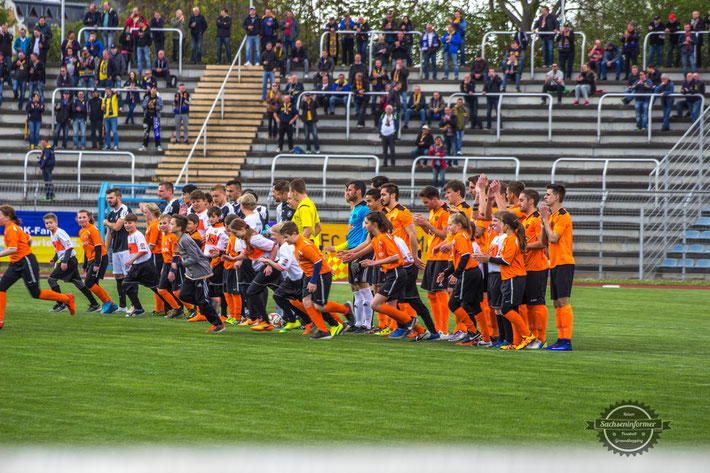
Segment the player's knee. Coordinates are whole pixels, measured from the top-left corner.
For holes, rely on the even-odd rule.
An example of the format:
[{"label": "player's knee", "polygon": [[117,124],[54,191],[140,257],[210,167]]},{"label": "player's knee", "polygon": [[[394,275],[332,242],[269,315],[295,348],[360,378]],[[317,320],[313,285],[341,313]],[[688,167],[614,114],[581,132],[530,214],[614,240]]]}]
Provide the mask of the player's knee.
[{"label": "player's knee", "polygon": [[314,304],[315,309],[320,312],[326,312],[326,307],[322,305]]},{"label": "player's knee", "polygon": [[503,305],[501,309],[502,314],[504,315],[511,311],[515,311],[517,312],[519,308],[517,305],[511,305],[513,304],[509,305]]},{"label": "player's knee", "polygon": [[470,316],[474,316],[481,312],[480,304],[473,304],[466,302],[462,304],[463,307]]},{"label": "player's knee", "polygon": [[461,305],[458,300],[457,300],[454,298],[450,298],[448,302],[448,307],[451,312],[455,312]]},{"label": "player's knee", "polygon": [[372,310],[377,311],[381,308],[382,302],[376,299],[374,299],[370,302],[370,306]]}]

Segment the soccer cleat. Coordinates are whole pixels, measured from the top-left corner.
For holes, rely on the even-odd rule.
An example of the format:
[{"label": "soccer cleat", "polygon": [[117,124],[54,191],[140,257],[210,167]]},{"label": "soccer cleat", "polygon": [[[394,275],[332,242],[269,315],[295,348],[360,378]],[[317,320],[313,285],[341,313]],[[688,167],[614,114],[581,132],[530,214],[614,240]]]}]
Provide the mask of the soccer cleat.
[{"label": "soccer cleat", "polygon": [[139,316],[147,314],[145,313],[147,312],[143,309],[135,309],[125,316],[127,317],[135,317]]},{"label": "soccer cleat", "polygon": [[165,317],[166,313],[166,311],[154,311],[149,315],[153,316],[158,317]]},{"label": "soccer cleat", "polygon": [[90,313],[101,312],[102,310],[101,306],[98,304],[91,304],[87,309],[85,312],[86,313]]},{"label": "soccer cleat", "polygon": [[104,303],[102,307],[102,313],[105,314],[109,314],[115,312],[119,309],[118,305],[111,301],[107,301],[109,302]]},{"label": "soccer cleat", "polygon": [[117,307],[119,308],[115,310],[115,312],[130,313],[130,311],[125,307]]},{"label": "soccer cleat", "polygon": [[238,325],[241,326],[246,326],[251,325],[251,320],[247,319],[249,318],[243,317]]},{"label": "soccer cleat", "polygon": [[501,349],[506,350],[514,350],[516,349],[516,345],[512,344],[509,344],[501,346]]},{"label": "soccer cleat", "polygon": [[343,332],[344,326],[342,323],[339,323],[335,326],[330,328],[330,333],[332,337],[336,337],[337,336]]},{"label": "soccer cleat", "polygon": [[511,345],[512,345],[511,343],[506,340],[502,340],[496,345],[498,345],[497,348],[505,349],[504,347]]},{"label": "soccer cleat", "polygon": [[390,327],[386,327],[380,331],[377,335],[385,337],[389,337],[392,333],[393,332]]},{"label": "soccer cleat", "polygon": [[298,329],[302,326],[301,322],[298,320],[294,321],[296,322],[290,322],[285,324],[283,328],[279,331],[282,332],[286,332],[292,330]]},{"label": "soccer cleat", "polygon": [[369,334],[373,334],[378,335],[383,329],[384,328],[377,327],[373,327],[373,328],[367,331],[366,333]]},{"label": "soccer cleat", "polygon": [[61,312],[66,310],[67,308],[66,304],[59,302],[57,302],[53,308],[48,311],[51,313],[56,313]]},{"label": "soccer cleat", "polygon": [[432,335],[428,330],[424,330],[426,331],[422,333],[417,335],[414,340],[416,342],[427,340],[431,339]]},{"label": "soccer cleat", "polygon": [[183,318],[185,315],[184,311],[182,307],[181,307],[170,311],[170,313],[169,314],[165,316],[165,318],[174,319],[179,318]]},{"label": "soccer cleat", "polygon": [[444,341],[448,340],[450,336],[449,334],[442,331],[439,331],[438,334],[439,334],[439,338],[436,340]]},{"label": "soccer cleat", "polygon": [[333,338],[331,334],[327,331],[319,331],[315,334],[308,337],[311,339],[315,339],[313,340],[322,339],[331,339]]},{"label": "soccer cleat", "polygon": [[549,346],[545,348],[542,349],[546,350],[552,350],[561,344],[563,340],[562,339],[558,339],[554,344]]},{"label": "soccer cleat", "polygon": [[535,336],[531,334],[529,335],[524,337],[519,345],[515,346],[515,349],[518,350],[522,349],[526,347],[535,340]]},{"label": "soccer cleat", "polygon": [[207,321],[207,320],[205,316],[201,314],[198,314],[188,319],[188,322],[194,322]]},{"label": "soccer cleat", "polygon": [[490,341],[486,342],[485,341],[481,341],[476,345],[475,346],[487,348],[491,348],[493,345],[494,344]]},{"label": "soccer cleat", "polygon": [[432,333],[428,339],[426,340],[440,340],[441,336],[439,333]]},{"label": "soccer cleat", "polygon": [[471,346],[476,345],[480,342],[482,337],[480,332],[474,333],[468,332],[465,336],[461,341],[457,343],[457,345],[464,346]]},{"label": "soccer cleat", "polygon": [[0,329],[2,329],[4,325],[4,321],[0,321]]},{"label": "soccer cleat", "polygon": [[273,326],[273,325],[265,321],[262,321],[257,324],[252,325],[250,328],[255,331],[272,331],[274,327]]},{"label": "soccer cleat", "polygon": [[388,338],[395,339],[399,339],[404,338],[406,337],[408,333],[407,329],[399,328],[398,328],[388,336],[390,337]]},{"label": "soccer cleat", "polygon": [[411,320],[406,326],[407,335],[416,327],[417,323],[417,317],[415,317],[413,316]]},{"label": "soccer cleat", "polygon": [[248,317],[247,321],[247,325],[251,326],[259,323],[259,320],[257,319],[249,319]]},{"label": "soccer cleat", "polygon": [[346,312],[344,316],[346,319],[350,327],[355,326],[355,319],[353,307],[351,302],[348,301],[343,304],[344,305],[348,308],[348,312]]},{"label": "soccer cleat", "polygon": [[230,324],[230,325],[234,325],[238,322],[237,319],[233,318],[234,317],[231,317],[227,318],[226,322]]},{"label": "soccer cleat", "polygon": [[76,311],[75,300],[74,295],[70,293],[67,296],[69,300],[67,304],[67,305],[70,315],[74,315]]},{"label": "soccer cleat", "polygon": [[557,341],[560,343],[552,346],[553,347],[548,348],[548,350],[553,351],[572,351],[572,347],[571,340],[569,339],[562,339]]},{"label": "soccer cleat", "polygon": [[220,316],[220,320],[224,323],[229,318],[225,316]]},{"label": "soccer cleat", "polygon": [[536,339],[525,347],[525,349],[538,349],[542,348],[543,345],[542,342]]},{"label": "soccer cleat", "polygon": [[192,308],[191,310],[190,308],[186,317],[189,318],[191,318],[197,315],[198,313],[197,309],[196,308]]},{"label": "soccer cleat", "polygon": [[458,342],[463,340],[466,336],[466,333],[462,331],[456,331],[455,333],[448,337],[448,341],[454,342]]},{"label": "soccer cleat", "polygon": [[217,333],[221,332],[225,330],[225,326],[222,324],[218,325],[214,325],[210,327],[207,331],[209,333]]}]

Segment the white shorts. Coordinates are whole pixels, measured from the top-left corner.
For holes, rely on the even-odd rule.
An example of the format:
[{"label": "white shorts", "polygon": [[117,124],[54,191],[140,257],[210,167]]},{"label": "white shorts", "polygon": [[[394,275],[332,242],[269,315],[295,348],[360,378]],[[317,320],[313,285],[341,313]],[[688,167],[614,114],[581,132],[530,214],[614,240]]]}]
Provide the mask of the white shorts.
[{"label": "white shorts", "polygon": [[128,268],[126,268],[125,264],[130,258],[130,254],[128,250],[117,252],[113,252],[112,259],[113,275],[126,275],[128,271]]}]

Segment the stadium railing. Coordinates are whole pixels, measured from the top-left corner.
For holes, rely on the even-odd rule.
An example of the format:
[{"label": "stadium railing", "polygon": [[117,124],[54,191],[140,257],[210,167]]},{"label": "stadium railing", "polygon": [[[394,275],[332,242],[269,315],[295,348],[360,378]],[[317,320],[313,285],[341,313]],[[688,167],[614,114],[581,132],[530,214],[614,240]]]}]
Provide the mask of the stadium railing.
[{"label": "stadium railing", "polygon": [[[51,122],[53,126],[55,122],[55,105],[57,96],[61,92],[65,90],[76,91],[82,91],[90,93],[94,90],[94,88],[78,87],[63,87],[59,88],[55,88],[52,92],[51,103],[52,103],[51,116]],[[147,93],[150,91],[147,89],[142,89],[116,88],[112,88],[114,93],[118,93],[130,91],[143,93],[143,92]],[[88,104],[89,97],[85,95]],[[158,97],[161,94],[158,92]]]},{"label": "stadium railing", "polygon": [[639,94],[631,92],[629,93],[606,93],[600,97],[597,108],[597,138],[598,142],[601,142],[601,116],[604,99],[611,97],[627,97],[631,99],[638,97],[648,97],[652,98],[648,107],[647,140],[650,144],[652,137],[652,111],[656,96],[657,97],[680,97],[684,98],[693,97],[700,97],[701,103],[701,110],[704,110],[705,99],[702,94],[665,94],[649,93]]},{"label": "stadium railing", "polygon": [[240,63],[237,69],[239,82],[241,79],[241,55],[246,43],[246,35],[240,45],[221,86],[207,114],[190,150],[185,160],[185,162],[175,182],[176,187],[184,175],[187,184],[188,176],[188,171],[189,163],[201,139],[203,143],[203,156],[207,156],[207,126],[217,104],[221,99],[221,119],[224,119],[224,96],[225,88],[238,61]]},{"label": "stadium railing", "polygon": [[[594,166],[603,165],[602,170],[602,191],[607,190],[607,178],[608,168],[610,163],[651,163],[655,164],[654,168],[649,174],[648,190],[659,191],[659,160],[651,158],[558,158],[553,163],[551,170],[551,183],[554,184],[557,176],[558,165],[563,162],[571,162],[584,164],[579,168],[574,169],[588,175],[590,171],[590,166]],[[652,182],[651,178],[652,175],[656,177]]]},{"label": "stadium railing", "polygon": [[[647,62],[648,41],[651,36],[656,35],[672,35],[672,33],[658,32],[650,32],[645,35],[643,43],[642,61],[643,69],[641,70],[646,70]],[[710,33],[709,31],[692,31],[698,36]],[[677,54],[681,54],[678,51]]]},{"label": "stadium railing", "polygon": [[[549,94],[545,93],[475,93],[472,96],[485,98],[488,97],[499,97],[496,112],[496,142],[500,141],[501,107],[504,97],[515,99],[515,98],[530,97],[538,97],[545,98],[547,102],[548,112],[548,142],[550,142],[552,137],[552,113],[553,99]],[[450,95],[447,100],[447,105],[450,106],[454,98],[459,97],[467,97],[471,95],[459,92]]]},{"label": "stadium railing", "polygon": [[19,209],[37,211],[48,206],[52,209],[57,210],[69,207],[87,207],[92,208],[96,204],[101,182],[82,182],[81,198],[77,198],[77,181],[53,180],[52,184],[54,189],[55,201],[44,201],[46,193],[45,185],[41,175],[29,176],[27,182],[19,179],[9,181],[5,180],[0,181],[0,202],[11,205]]},{"label": "stadium railing", "polygon": [[[60,151],[54,151],[55,155],[78,155],[77,166],[77,176],[76,185],[77,199],[81,199],[81,187],[82,159],[84,155],[93,155],[110,157],[119,156],[128,156],[131,160],[131,183],[135,183],[135,165],[136,159],[134,153],[127,151],[103,151],[81,150],[62,150]],[[26,153],[24,161],[24,176],[25,188],[24,192],[27,196],[28,172],[28,165],[29,157],[34,154],[40,155],[42,150],[31,150]]]},{"label": "stadium railing", "polygon": [[[530,44],[530,52],[529,59],[526,54],[526,60],[530,60],[530,79],[534,79],[534,49],[537,36],[542,35],[555,35],[558,33],[552,32],[541,32],[527,31],[526,34],[532,37]],[[515,35],[518,31],[491,31],[485,33],[481,41],[481,48],[482,58],[485,58],[485,48],[489,36],[510,35]],[[586,35],[582,32],[574,32],[574,35],[579,35],[582,39],[580,54],[580,58],[584,59],[586,56]],[[497,69],[498,69],[499,64],[492,65]]]},{"label": "stadium railing", "polygon": [[[305,91],[300,94],[299,95],[295,105],[296,111],[300,111],[300,104],[304,93],[307,93],[311,95],[324,95],[347,96],[345,108],[346,114],[346,140],[349,140],[350,134],[350,118],[352,99],[354,93],[350,91],[325,91],[311,90],[309,91]],[[298,130],[298,126],[296,126],[296,130]],[[302,119],[298,121],[303,122]],[[306,125],[302,123],[303,127]]]},{"label": "stadium railing", "polygon": [[[181,30],[174,28],[150,28],[151,31],[179,33],[180,44],[181,46],[178,55],[178,73],[182,75],[183,63],[184,36]],[[100,31],[116,31],[120,32],[124,31],[125,27],[82,27],[76,36],[76,38],[83,39],[83,33],[88,30],[93,31],[99,30]],[[131,61],[127,64],[129,72],[131,69]],[[112,45],[104,45],[104,50],[108,49]],[[131,28],[131,32],[139,29],[137,28]]]},{"label": "stadium railing", "polygon": [[[331,159],[364,160],[375,160],[374,176],[379,173],[380,159],[374,155],[337,154],[318,154],[314,155],[309,155],[308,160],[310,161],[315,158],[323,158],[322,177],[322,202],[325,203],[327,198],[326,195],[327,185],[327,171],[330,158]],[[301,154],[289,154],[285,153],[276,155],[272,160],[271,167],[271,186],[273,186],[275,179],[277,161],[290,158],[296,158],[302,161],[305,155]]]},{"label": "stadium railing", "polygon": [[[368,39],[369,47],[369,70],[371,71],[373,67],[373,56],[372,49],[373,51],[374,38],[380,35],[389,35],[393,34],[396,35],[398,31],[394,32],[390,31],[369,31],[369,41]],[[422,32],[416,31],[409,31],[403,33],[406,35],[419,35],[419,44],[413,41],[412,48],[419,45],[419,57],[420,55],[419,70],[420,74],[421,74],[423,63],[423,52],[420,46],[421,44]],[[382,65],[389,71],[389,65]]]}]

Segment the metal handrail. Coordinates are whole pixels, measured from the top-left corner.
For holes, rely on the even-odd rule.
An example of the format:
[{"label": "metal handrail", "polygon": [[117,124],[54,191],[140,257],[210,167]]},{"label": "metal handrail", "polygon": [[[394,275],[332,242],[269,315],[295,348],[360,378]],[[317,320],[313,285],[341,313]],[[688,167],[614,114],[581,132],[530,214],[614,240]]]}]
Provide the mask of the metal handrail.
[{"label": "metal handrail", "polygon": [[311,90],[309,91],[304,91],[298,95],[298,98],[296,102],[296,111],[300,111],[300,105],[303,94],[307,93],[311,95],[347,95],[346,107],[346,140],[349,140],[350,136],[350,111],[352,99],[354,92],[350,91],[325,91]]},{"label": "metal handrail", "polygon": [[325,203],[326,199],[327,173],[328,162],[330,158],[337,159],[343,158],[346,159],[364,159],[368,160],[373,159],[375,162],[375,175],[379,174],[380,159],[374,155],[337,154],[326,154],[310,155],[306,157],[302,154],[278,154],[273,159],[271,165],[271,188],[275,180],[275,170],[277,160],[285,158],[297,158],[304,162],[304,159],[320,158],[324,159],[323,165],[322,184],[323,188],[322,193],[322,202]]},{"label": "metal handrail", "polygon": [[[696,97],[700,97],[701,103],[701,110],[704,109],[705,97],[701,94],[680,94],[676,93],[670,94],[648,93],[639,94],[632,92],[628,92],[626,93],[608,93],[601,96],[597,108],[597,138],[598,142],[601,142],[601,112],[604,99],[608,97],[648,97],[652,99],[656,97],[683,97],[685,98],[694,96]],[[648,114],[647,133],[647,140],[650,144],[652,136],[652,108],[655,101],[650,99]]]},{"label": "metal handrail", "polygon": [[411,201],[414,202],[415,194],[415,174],[417,163],[423,161],[434,159],[457,160],[464,160],[461,181],[466,182],[467,169],[469,161],[488,161],[492,162],[501,161],[510,161],[515,163],[515,180],[518,180],[520,168],[520,162],[518,158],[514,157],[473,156],[448,156],[440,157],[427,155],[415,158],[412,163],[410,184],[411,190]]},{"label": "metal handrail", "polygon": [[[500,141],[501,108],[503,97],[517,98],[520,97],[541,97],[547,99],[548,113],[548,142],[550,142],[552,137],[552,113],[553,101],[549,94],[543,93],[473,93],[474,96],[481,97],[499,97],[496,114],[496,142]],[[467,97],[471,95],[459,92],[450,95],[447,100],[447,106],[450,106],[453,98],[456,97]]]},{"label": "metal handrail", "polygon": [[[182,74],[183,64],[183,43],[184,37],[182,31],[176,28],[151,28],[151,31],[168,32],[177,32],[180,38],[179,41],[180,41],[178,69],[179,74]],[[76,38],[82,38],[82,33],[87,30],[96,31],[124,31],[126,27],[84,27],[79,30]],[[134,27],[129,30],[132,32],[139,29]],[[103,49],[110,48],[110,45],[105,45]],[[130,61],[128,65],[130,71]]]},{"label": "metal handrail", "polygon": [[[54,124],[55,114],[55,107],[56,97],[60,91],[68,90],[75,91],[79,91],[92,92],[95,88],[75,87],[57,87],[52,92],[52,100],[51,119],[51,123]],[[124,92],[128,91],[137,92],[149,92],[149,89],[142,89],[116,88],[111,88],[114,92]],[[156,95],[160,96],[159,91]],[[89,100],[87,97],[87,104]],[[87,112],[88,115],[88,109]]]},{"label": "metal handrail", "polygon": [[[643,51],[642,55],[643,59],[642,63],[644,68],[641,70],[646,70],[647,62],[646,64],[647,58],[647,53],[648,39],[653,35],[658,35],[662,34],[666,35],[666,34],[670,36],[676,34],[681,34],[684,32],[672,33],[668,33],[664,32],[650,32],[645,35],[643,43]],[[697,35],[708,34],[710,31],[691,31]]]},{"label": "metal handrail", "polygon": [[[582,32],[573,32],[573,34],[578,35],[582,37],[581,49],[580,54],[580,61],[585,63],[584,59],[586,50],[586,35]],[[533,52],[537,36],[542,35],[559,34],[552,32],[534,32],[533,37],[531,43],[531,52]],[[530,78],[533,79],[534,77],[534,61],[531,61],[531,69]]]},{"label": "metal handrail", "polygon": [[[223,94],[228,81],[237,61],[241,61],[241,53],[246,43],[246,36],[245,36],[233,60],[229,69],[208,113],[205,118],[202,126],[197,136],[181,170],[174,184],[178,186],[184,173],[185,176],[185,182],[187,185],[188,179],[188,169],[189,163],[201,138],[203,141],[203,156],[206,156],[207,152],[207,125],[217,104],[222,97],[222,120],[223,118],[224,108]],[[240,72],[240,68],[238,68],[238,73]]]},{"label": "metal handrail", "polygon": [[[103,156],[129,156],[131,159],[131,184],[135,184],[135,163],[136,159],[134,153],[127,151],[101,151],[73,150],[65,150],[61,151],[54,151],[55,155],[78,155],[77,168],[77,198],[81,199],[81,181],[82,159],[84,154],[98,155]],[[28,165],[29,157],[34,154],[41,154],[42,150],[31,150],[26,153],[24,161],[24,182],[25,184],[24,193],[25,198],[27,194],[28,172]]]},{"label": "metal handrail", "polygon": [[[370,31],[359,33],[355,31],[338,30],[334,33],[339,34],[349,34],[354,36],[359,35],[366,35],[370,36]],[[320,59],[323,49],[324,39],[327,34],[330,34],[330,31],[325,31],[320,35],[319,46],[318,56]],[[369,37],[368,40],[369,42]]]},{"label": "metal handrail", "polygon": [[[371,72],[373,65],[373,56],[372,52],[373,40],[375,36],[383,35],[396,34],[400,32],[398,31],[394,32],[390,31],[369,31],[368,34],[370,35],[369,40],[369,69]],[[423,36],[423,33],[418,31],[409,31],[403,33],[406,35],[419,35],[421,45],[421,40]],[[421,75],[423,63],[423,52],[420,46],[419,50],[420,54],[420,58],[419,71]],[[414,46],[414,42],[411,44]]]},{"label": "metal handrail", "polygon": [[[556,172],[558,163],[563,162],[582,162],[592,164],[598,164],[603,162],[602,177],[602,191],[606,191],[606,180],[609,163],[618,162],[636,163],[647,162],[653,163],[656,165],[649,175],[656,173],[655,174],[655,190],[658,191],[659,183],[659,176],[658,172],[659,168],[659,160],[651,158],[584,158],[559,158],[554,161],[551,170],[551,183],[555,183]],[[651,184],[649,179],[649,185],[648,189],[651,190]]]}]

